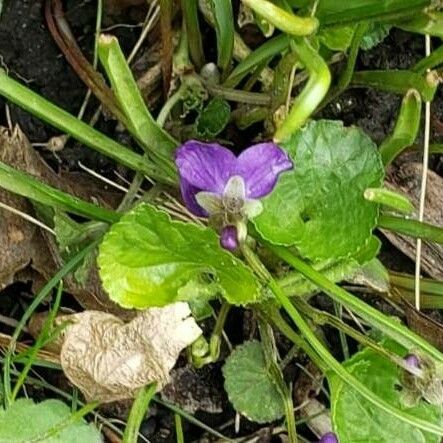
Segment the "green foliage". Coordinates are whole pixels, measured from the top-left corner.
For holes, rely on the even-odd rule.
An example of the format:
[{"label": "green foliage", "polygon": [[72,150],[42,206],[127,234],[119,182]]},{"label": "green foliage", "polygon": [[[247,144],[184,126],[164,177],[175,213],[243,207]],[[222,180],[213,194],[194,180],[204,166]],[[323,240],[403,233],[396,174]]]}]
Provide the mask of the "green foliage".
[{"label": "green foliage", "polygon": [[381,23],[370,23],[369,27],[367,31],[363,37],[360,44],[361,49],[366,50],[371,49],[383,41],[389,34],[391,26]]},{"label": "green foliage", "polygon": [[250,270],[238,259],[220,247],[218,237],[212,229],[172,220],[164,213],[147,204],[142,204],[126,215],[110,229],[101,245],[98,260],[103,285],[113,301],[127,308],[145,308],[151,306],[162,306],[180,300],[180,291],[190,280],[201,279],[217,284],[219,293],[233,304],[240,305],[256,301],[259,295],[259,286]]},{"label": "green foliage", "polygon": [[211,139],[215,137],[224,130],[230,119],[231,113],[231,109],[229,103],[221,97],[215,97],[210,101],[202,111],[197,119],[196,126],[197,133],[200,138],[207,139]]},{"label": "green foliage", "polygon": [[346,25],[344,26],[339,26],[335,27],[323,28],[319,30],[318,37],[321,43],[331,50],[340,51],[346,51],[350,45],[355,31],[355,25]]},{"label": "green foliage", "polygon": [[[23,443],[33,441],[37,441],[37,438],[44,435],[55,426],[69,419],[71,412],[68,406],[59,400],[52,399],[36,404],[32,400],[23,398],[16,401],[6,410],[0,410],[0,443]],[[99,432],[93,425],[89,425],[83,420],[72,423],[65,427],[58,433],[41,441],[48,443],[100,443],[103,441]]]},{"label": "green foliage", "polygon": [[[418,442],[435,443],[440,442],[440,437],[425,433],[419,429],[403,422],[370,403],[348,384],[344,383],[336,374],[329,374],[328,379],[331,390],[331,406],[332,418],[336,432],[341,443],[350,443],[358,441],[383,443],[414,443]],[[366,348],[344,363],[345,368],[353,375],[380,397],[392,405],[408,413],[431,423],[442,424],[442,418],[440,408],[421,401],[416,407],[406,407],[401,400],[402,394],[400,388],[399,370],[397,366],[371,349]],[[396,344],[390,342],[383,344],[392,350],[403,354],[406,352]]]},{"label": "green foliage", "polygon": [[236,348],[227,359],[223,369],[223,373],[225,380],[225,389],[231,402],[236,410],[250,420],[260,423],[271,422],[280,418],[284,415],[284,407],[282,399],[273,382],[267,370],[263,353],[260,343],[255,341],[250,341]]},{"label": "green foliage", "polygon": [[294,169],[283,174],[272,194],[263,200],[264,212],[254,220],[256,228],[265,239],[276,244],[296,246],[303,257],[314,260],[346,257],[355,253],[367,243],[376,224],[379,206],[365,200],[364,192],[367,187],[380,187],[383,176],[383,168],[375,144],[358,128],[346,128],[338,121],[321,120],[311,122],[295,134],[282,146],[287,149],[294,162]]}]

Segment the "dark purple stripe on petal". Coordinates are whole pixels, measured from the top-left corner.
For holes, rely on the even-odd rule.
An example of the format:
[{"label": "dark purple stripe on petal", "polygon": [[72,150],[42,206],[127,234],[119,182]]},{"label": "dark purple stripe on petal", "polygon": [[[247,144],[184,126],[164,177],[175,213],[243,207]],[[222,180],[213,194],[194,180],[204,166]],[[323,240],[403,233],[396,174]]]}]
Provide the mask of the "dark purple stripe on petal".
[{"label": "dark purple stripe on petal", "polygon": [[186,206],[192,213],[200,217],[207,217],[208,215],[206,211],[197,203],[195,195],[201,190],[189,184],[183,177],[180,181],[180,186],[183,199]]},{"label": "dark purple stripe on petal", "polygon": [[260,198],[270,193],[275,186],[280,173],[287,170],[292,169],[293,165],[288,153],[272,142],[255,144],[243,152],[237,159],[237,164],[236,173],[244,178],[246,185],[246,194],[247,198]]}]

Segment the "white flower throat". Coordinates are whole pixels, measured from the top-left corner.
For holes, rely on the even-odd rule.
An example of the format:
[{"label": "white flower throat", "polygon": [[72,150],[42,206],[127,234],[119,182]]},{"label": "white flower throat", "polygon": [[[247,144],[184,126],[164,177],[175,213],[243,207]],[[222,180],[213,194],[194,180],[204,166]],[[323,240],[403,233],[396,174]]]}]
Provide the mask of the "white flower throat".
[{"label": "white flower throat", "polygon": [[230,219],[251,219],[259,215],[263,209],[262,203],[256,199],[247,199],[245,181],[241,176],[236,175],[229,178],[226,184],[222,194],[210,192],[202,191],[196,194],[196,202],[211,216],[224,216]]}]

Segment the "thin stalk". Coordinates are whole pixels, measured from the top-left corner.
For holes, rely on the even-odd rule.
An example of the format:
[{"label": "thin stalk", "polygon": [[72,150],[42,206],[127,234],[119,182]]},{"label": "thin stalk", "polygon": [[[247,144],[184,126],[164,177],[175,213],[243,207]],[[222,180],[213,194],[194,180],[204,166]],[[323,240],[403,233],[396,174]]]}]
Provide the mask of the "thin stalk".
[{"label": "thin stalk", "polygon": [[443,64],[443,43],[429,55],[422,59],[411,68],[412,71],[421,74],[425,74],[429,70],[433,69],[438,66]]},{"label": "thin stalk", "polygon": [[395,127],[393,132],[380,146],[379,150],[383,164],[386,167],[409,146],[413,144],[418,134],[420,123],[422,104],[421,96],[416,89],[409,89],[403,99]]},{"label": "thin stalk", "polygon": [[[419,348],[437,360],[443,362],[443,354],[421,337],[410,330],[406,327],[380,312],[345,290],[331,282],[321,274],[284,247],[273,245],[266,243],[269,249],[315,284],[321,289],[331,296],[331,298],[346,306],[355,312],[366,321],[408,349]],[[284,294],[281,288],[280,291]]]},{"label": "thin stalk", "polygon": [[175,427],[176,439],[176,443],[185,443],[181,416],[179,414],[175,413],[174,416]]},{"label": "thin stalk", "polygon": [[45,321],[45,322],[39,336],[27,355],[26,362],[16,382],[11,394],[11,402],[14,402],[21,388],[24,384],[31,368],[40,350],[48,343],[47,338],[50,332],[60,305],[63,289],[63,285],[61,280],[55,299],[54,305]]},{"label": "thin stalk", "polygon": [[270,97],[268,94],[262,93],[245,91],[236,89],[226,88],[222,86],[212,85],[205,83],[206,88],[211,95],[221,97],[229,101],[239,102],[245,104],[260,105],[265,106],[269,106],[270,102]]},{"label": "thin stalk", "polygon": [[[318,355],[335,374],[367,400],[380,409],[402,421],[425,431],[438,435],[443,435],[443,427],[430,423],[427,421],[411,415],[391,405],[374,393],[364,384],[350,373],[331,355],[329,351],[317,337],[306,322],[263,265],[251,250],[243,245],[242,250],[248,263],[261,279],[265,278],[264,283],[273,293],[275,297]],[[311,271],[315,271],[311,267]]]},{"label": "thin stalk", "polygon": [[287,140],[294,132],[302,126],[315,110],[325,96],[329,88],[331,80],[331,76],[327,65],[321,56],[313,48],[310,44],[307,39],[293,39],[291,44],[295,52],[310,74],[309,79],[303,90],[294,101],[291,109],[288,115],[276,132],[273,139],[277,143]]},{"label": "thin stalk", "polygon": [[[347,341],[346,334],[343,329],[337,328],[338,329],[339,337],[342,349],[343,357],[346,361],[350,356],[348,343]],[[334,309],[334,311],[337,317],[331,316],[333,317],[337,320],[342,323],[343,307],[339,302],[333,301]]]},{"label": "thin stalk", "polygon": [[371,88],[398,94],[406,94],[411,89],[416,89],[420,94],[424,101],[432,101],[439,83],[438,75],[434,71],[430,71],[425,77],[412,71],[401,70],[371,71],[362,71],[354,72],[350,87],[360,87]]},{"label": "thin stalk", "polygon": [[238,64],[228,77],[223,84],[224,87],[233,88],[237,86],[242,81],[244,77],[251,73],[253,69],[260,65],[264,61],[269,59],[279,54],[289,47],[290,38],[286,35],[283,34],[268,40],[247,56]]},{"label": "thin stalk", "polygon": [[216,323],[210,338],[209,347],[209,351],[212,363],[213,362],[217,361],[219,357],[223,331],[225,323],[231,307],[232,306],[226,301],[222,303],[220,311],[217,317]]},{"label": "thin stalk", "polygon": [[12,358],[18,338],[23,329],[34,312],[37,308],[50,293],[53,289],[64,277],[77,268],[86,256],[93,251],[100,241],[100,239],[92,242],[87,246],[71,258],[46,284],[35,297],[21,318],[12,336],[4,357],[3,370],[3,375],[5,395],[5,404],[10,404],[11,395],[10,374]]},{"label": "thin stalk", "polygon": [[189,54],[199,72],[205,63],[205,58],[198,17],[198,0],[181,0],[182,9],[188,38]]},{"label": "thin stalk", "polygon": [[275,343],[271,327],[263,320],[265,319],[259,317],[258,321],[262,347],[264,358],[268,373],[281,397],[284,406],[289,443],[297,443],[297,436],[294,411],[294,407],[292,399],[292,395],[285,383],[282,372],[277,362]]},{"label": "thin stalk", "polygon": [[266,0],[243,0],[243,3],[260,16],[264,18],[275,27],[288,34],[296,36],[308,36],[314,33],[317,29],[319,25],[319,21],[314,17],[300,17],[277,6]]},{"label": "thin stalk", "polygon": [[443,228],[438,226],[412,219],[410,219],[382,214],[378,220],[378,227],[416,238],[422,238],[423,240],[432,241],[438,243],[443,244]]},{"label": "thin stalk", "polygon": [[43,434],[26,441],[29,443],[34,443],[48,441],[52,439],[51,437],[53,437],[58,434],[65,428],[73,424],[78,421],[91,412],[96,409],[100,402],[92,402],[85,405],[80,409],[71,415],[66,419],[58,423],[46,432]]},{"label": "thin stalk", "polygon": [[[389,274],[389,280],[391,285],[413,291],[415,286],[414,283],[415,277],[407,274],[390,271]],[[425,293],[432,295],[440,297],[443,303],[443,282],[427,278],[421,278],[421,287]]]},{"label": "thin stalk", "polygon": [[0,94],[19,106],[47,123],[72,136],[79,141],[100,153],[134,170],[142,173],[169,184],[175,184],[163,176],[163,174],[158,174],[157,168],[150,164],[140,155],[135,153],[129,149],[94,129],[86,123],[81,121],[62,109],[58,107],[8,76],[2,69],[0,72]]},{"label": "thin stalk", "polygon": [[420,33],[420,34],[443,38],[443,13],[434,11],[423,11],[419,11],[408,20],[396,21],[395,26],[407,31],[414,33]]},{"label": "thin stalk", "polygon": [[151,383],[151,384],[139,390],[131,408],[127,423],[123,437],[123,443],[137,443],[140,426],[145,416],[150,403],[156,391],[157,387],[157,383]]},{"label": "thin stalk", "polygon": [[52,187],[40,181],[32,175],[16,170],[8,165],[0,162],[0,187],[14,193],[46,205],[89,218],[110,223],[116,222],[120,217],[116,212],[100,207]]}]

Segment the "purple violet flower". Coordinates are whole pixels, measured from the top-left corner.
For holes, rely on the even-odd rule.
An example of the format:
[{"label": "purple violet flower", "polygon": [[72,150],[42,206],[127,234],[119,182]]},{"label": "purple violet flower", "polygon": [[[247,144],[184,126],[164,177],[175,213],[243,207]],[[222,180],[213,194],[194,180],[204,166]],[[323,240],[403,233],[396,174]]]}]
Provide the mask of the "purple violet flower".
[{"label": "purple violet flower", "polygon": [[329,432],[325,434],[320,438],[319,443],[339,443],[339,441],[335,433],[331,432]]},{"label": "purple violet flower", "polygon": [[228,239],[228,233],[232,237],[232,230],[223,232],[223,228],[230,227],[237,227],[237,240],[243,241],[246,235],[246,221],[259,215],[262,210],[262,204],[259,199],[269,194],[275,186],[281,172],[291,169],[293,165],[287,153],[272,142],[262,143],[251,146],[237,157],[228,149],[216,143],[211,144],[190,140],[178,148],[176,155],[176,164],[179,172],[181,190],[184,201],[189,210],[198,216],[211,218],[222,232],[222,244],[228,241],[232,244],[232,239]]}]

